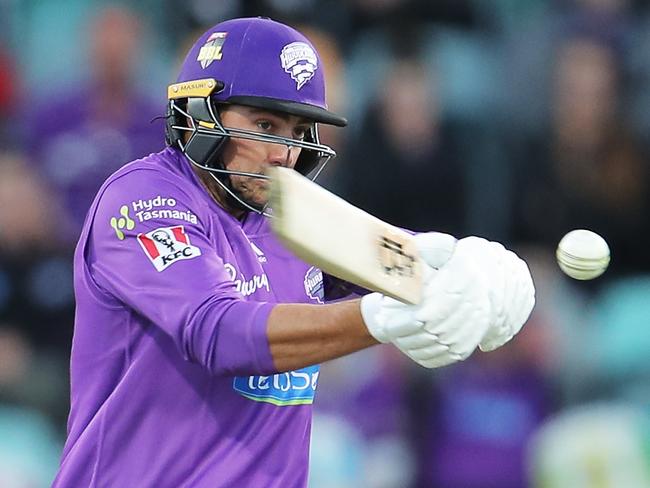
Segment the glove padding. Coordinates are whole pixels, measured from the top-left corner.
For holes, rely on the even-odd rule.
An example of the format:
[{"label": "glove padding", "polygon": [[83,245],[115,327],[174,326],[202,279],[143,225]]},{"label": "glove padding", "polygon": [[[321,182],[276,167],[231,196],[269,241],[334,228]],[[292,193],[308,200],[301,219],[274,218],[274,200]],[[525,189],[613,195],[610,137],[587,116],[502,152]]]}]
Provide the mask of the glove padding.
[{"label": "glove padding", "polygon": [[527,264],[513,252],[508,250],[501,244],[477,237],[468,237],[458,241],[453,255],[461,256],[465,260],[474,262],[475,266],[479,267],[487,277],[489,284],[489,293],[492,311],[490,321],[490,327],[479,345],[480,349],[484,351],[491,351],[503,345],[519,332],[530,315],[535,303],[535,290],[531,275]]},{"label": "glove padding", "polygon": [[[420,324],[414,324],[414,315],[416,307],[408,305],[377,293],[372,293],[362,298],[361,311],[365,322],[372,336],[381,343],[388,343],[395,337],[404,335],[418,328]],[[431,277],[434,270],[439,268],[445,264],[454,252],[457,240],[449,234],[430,232],[425,234],[418,234],[414,236],[416,247],[422,259],[427,266],[423,266],[423,284]],[[382,320],[378,320],[385,305],[393,312],[389,321],[387,317],[382,316]],[[404,310],[398,315],[394,315],[399,308]]]},{"label": "glove padding", "polygon": [[428,233],[415,236],[415,243],[425,264],[422,302],[417,305],[408,305],[376,293],[365,296],[361,303],[361,312],[371,334],[381,342],[391,342],[414,361],[427,368],[439,367],[465,359],[475,350],[490,326],[491,308],[486,274],[463,254],[456,255],[456,240],[450,235],[437,233]]}]

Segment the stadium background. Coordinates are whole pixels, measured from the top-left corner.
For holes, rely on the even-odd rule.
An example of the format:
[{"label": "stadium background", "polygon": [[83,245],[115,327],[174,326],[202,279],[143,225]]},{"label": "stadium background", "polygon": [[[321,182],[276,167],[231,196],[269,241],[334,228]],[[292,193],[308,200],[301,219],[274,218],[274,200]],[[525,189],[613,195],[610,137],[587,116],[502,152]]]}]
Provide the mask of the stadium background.
[{"label": "stadium background", "polygon": [[[311,487],[572,488],[593,487],[650,488],[650,150],[650,7],[647,2],[628,0],[147,0],[120,3],[94,0],[0,0],[0,488],[48,487],[56,468],[64,436],[68,401],[68,362],[74,306],[71,285],[71,254],[86,208],[102,180],[122,163],[163,147],[162,121],[149,121],[164,112],[166,85],[173,81],[180,57],[204,28],[232,16],[265,15],[291,23],[311,37],[323,56],[331,108],[349,117],[349,129],[323,129],[323,136],[340,154],[323,175],[321,183],[385,220],[416,230],[437,229],[461,235],[477,234],[509,244],[529,260],[538,290],[538,304],[528,325],[515,341],[493,354],[476,354],[464,363],[432,372],[414,367],[390,348],[375,348],[323,366],[315,408]],[[567,230],[580,227],[592,228],[607,238],[613,253],[610,270],[595,282],[579,283],[562,276],[554,262],[554,245]]]}]

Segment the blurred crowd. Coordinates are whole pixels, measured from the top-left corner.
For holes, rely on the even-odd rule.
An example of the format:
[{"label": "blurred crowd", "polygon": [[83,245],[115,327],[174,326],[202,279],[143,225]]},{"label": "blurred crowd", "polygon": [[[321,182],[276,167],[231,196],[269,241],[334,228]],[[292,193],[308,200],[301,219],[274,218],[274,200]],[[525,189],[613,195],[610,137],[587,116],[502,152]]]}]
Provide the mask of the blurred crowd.
[{"label": "blurred crowd", "polygon": [[[103,179],[124,163],[162,148],[166,85],[172,82],[181,56],[204,28],[233,16],[263,15],[295,25],[315,43],[324,60],[330,108],[350,118],[348,129],[324,128],[321,136],[340,154],[322,174],[320,183],[390,223],[415,230],[440,230],[459,236],[475,234],[507,244],[528,259],[537,288],[537,306],[524,330],[512,343],[489,355],[478,352],[462,364],[431,371],[412,366],[392,348],[378,347],[323,365],[315,408],[310,487],[315,488],[645,488],[650,487],[650,135],[650,5],[640,0],[148,0],[133,2],[71,0],[0,0],[0,488],[48,487],[58,463],[68,408],[68,364],[74,313],[71,255],[87,209]],[[589,228],[607,238],[613,254],[609,271],[593,282],[576,282],[562,275],[554,262],[555,247],[562,235],[574,228]]]}]

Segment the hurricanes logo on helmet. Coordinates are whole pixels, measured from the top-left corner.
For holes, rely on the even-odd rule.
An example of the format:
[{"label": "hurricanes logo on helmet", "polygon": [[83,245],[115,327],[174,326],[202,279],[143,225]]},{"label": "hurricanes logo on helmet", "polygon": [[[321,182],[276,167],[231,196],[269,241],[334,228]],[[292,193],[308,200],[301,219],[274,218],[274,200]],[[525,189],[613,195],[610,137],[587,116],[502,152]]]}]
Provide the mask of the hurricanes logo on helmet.
[{"label": "hurricanes logo on helmet", "polygon": [[225,41],[227,34],[226,32],[217,32],[210,35],[204,45],[200,49],[197,59],[200,63],[203,69],[207,68],[214,60],[220,60],[222,57],[222,47]]},{"label": "hurricanes logo on helmet", "polygon": [[316,54],[311,46],[303,42],[293,42],[283,47],[280,56],[283,69],[287,72],[296,83],[298,91],[309,81],[312,79],[318,66],[318,62]]}]

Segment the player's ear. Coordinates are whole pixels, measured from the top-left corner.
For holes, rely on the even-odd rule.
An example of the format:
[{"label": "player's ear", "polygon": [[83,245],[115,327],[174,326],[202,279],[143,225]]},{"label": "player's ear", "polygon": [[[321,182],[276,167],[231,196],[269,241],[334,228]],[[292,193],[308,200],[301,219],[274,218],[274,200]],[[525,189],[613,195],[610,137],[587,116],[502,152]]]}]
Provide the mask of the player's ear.
[{"label": "player's ear", "polygon": [[[309,175],[317,166],[323,156],[320,152],[306,149],[302,149],[294,168],[298,172],[305,176]],[[304,141],[312,143],[319,143],[318,131],[315,123],[305,135]]]},{"label": "player's ear", "polygon": [[[184,144],[186,145],[191,136],[191,132],[187,131],[182,131],[181,137]],[[190,117],[185,117],[186,125],[190,127],[191,121]]]}]

